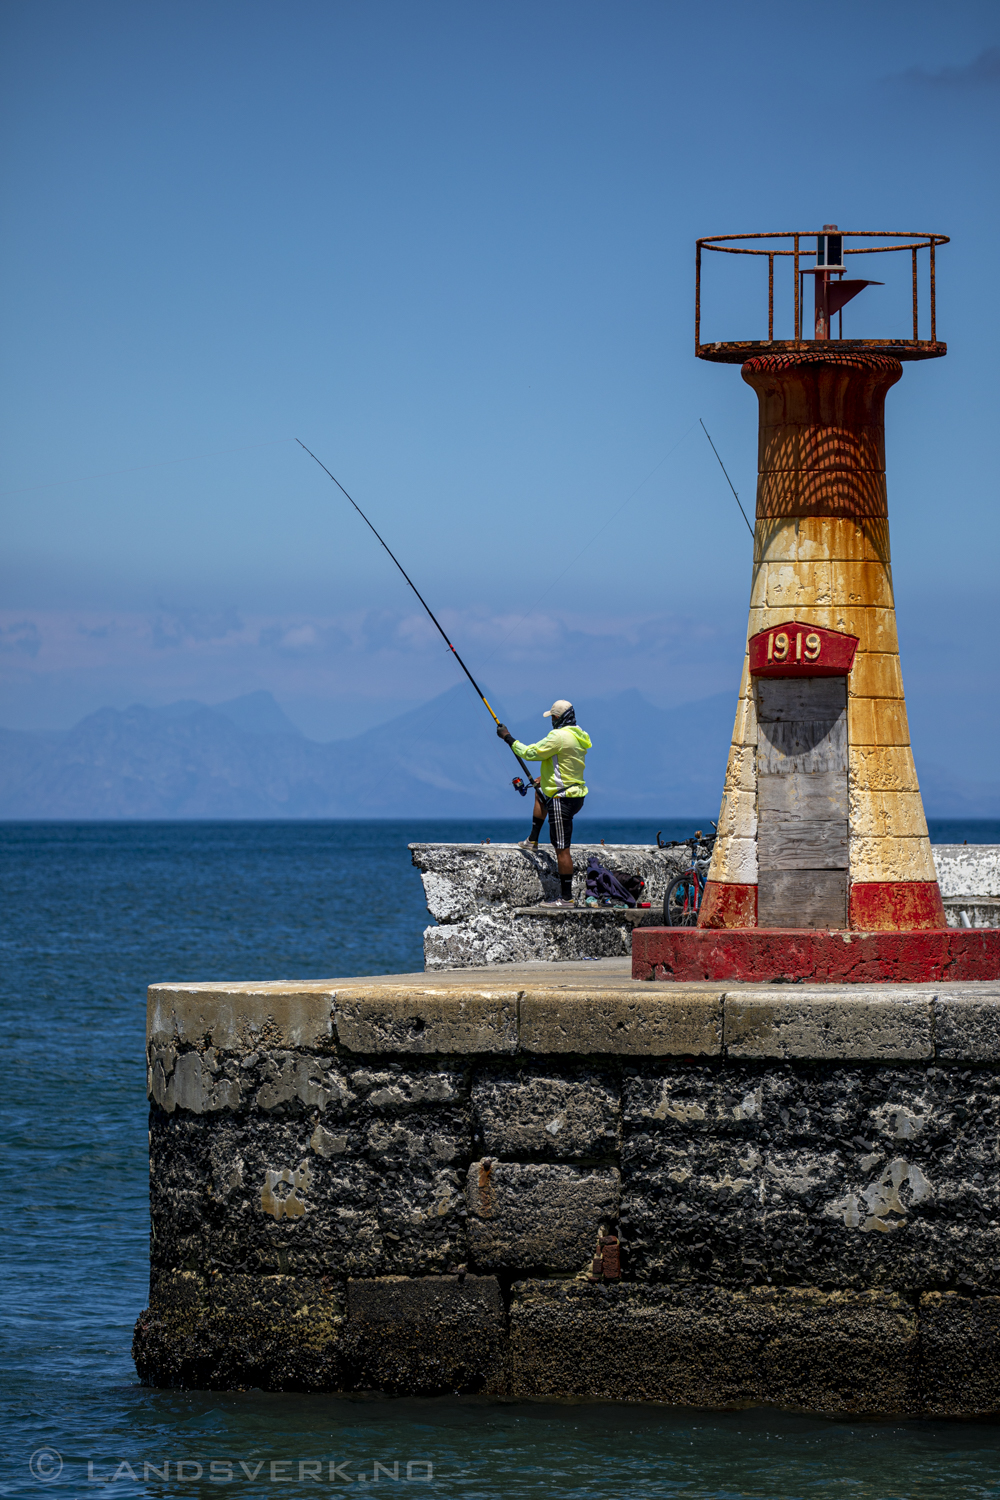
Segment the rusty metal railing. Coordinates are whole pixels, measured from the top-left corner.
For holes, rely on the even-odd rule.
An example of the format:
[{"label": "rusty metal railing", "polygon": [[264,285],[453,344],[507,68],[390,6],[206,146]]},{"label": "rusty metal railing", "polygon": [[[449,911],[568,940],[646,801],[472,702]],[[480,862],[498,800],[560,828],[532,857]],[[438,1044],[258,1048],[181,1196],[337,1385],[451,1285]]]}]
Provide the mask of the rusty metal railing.
[{"label": "rusty metal railing", "polygon": [[[818,231],[791,231],[702,237],[696,241],[695,314],[695,352],[699,355],[728,347],[722,344],[701,344],[702,251],[726,254],[768,256],[768,340],[752,341],[761,344],[803,344],[802,319],[802,282],[815,268],[802,269],[802,259],[817,257],[817,250],[805,247],[802,242],[832,233],[842,241],[842,255],[868,255],[910,250],[912,282],[912,339],[856,340],[850,342],[871,345],[887,344],[930,353],[937,343],[936,316],[936,246],[949,243],[949,236],[933,233],[878,231],[842,231],[829,225]],[[774,339],[775,258],[791,258],[794,285],[792,341]],[[919,298],[918,253],[925,248],[929,253],[929,294],[930,339],[919,339]],[[791,241],[791,247],[747,245],[747,241]],[[847,240],[894,240],[900,243],[848,245]],[[843,267],[829,267],[829,275],[843,277]],[[839,315],[839,338],[842,338],[842,309]],[[744,346],[733,343],[734,352]]]}]

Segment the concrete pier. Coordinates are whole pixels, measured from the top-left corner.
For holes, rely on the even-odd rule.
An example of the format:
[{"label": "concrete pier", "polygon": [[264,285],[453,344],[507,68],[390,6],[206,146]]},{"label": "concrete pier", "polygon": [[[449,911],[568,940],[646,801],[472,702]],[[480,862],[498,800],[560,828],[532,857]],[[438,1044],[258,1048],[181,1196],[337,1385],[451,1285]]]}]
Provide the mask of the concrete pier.
[{"label": "concrete pier", "polygon": [[[662,925],[664,896],[669,880],[691,864],[690,846],[578,844],[574,848],[574,898],[584,897],[587,860],[592,855],[618,875],[642,877],[650,910],[633,912],[604,908],[571,911],[542,909],[539,903],[560,893],[553,850],[545,846],[532,853],[515,844],[412,844],[412,861],[421,873],[428,909],[436,924],[425,929],[425,964],[429,971],[540,960],[560,961],[633,955],[658,941],[643,931],[640,943],[633,945],[634,930]],[[768,940],[766,928],[753,931],[742,959],[724,933],[715,942],[711,930],[682,956],[686,962],[664,966],[664,953],[650,955],[649,971],[678,972],[684,980],[710,976],[699,950],[717,948],[727,959],[718,970],[726,977],[769,979],[778,976],[847,981],[865,944],[859,942],[848,956],[834,943],[841,973],[822,963],[822,954],[809,954],[808,930],[798,935],[803,961],[792,965],[786,935]],[[995,928],[1000,927],[1000,845],[934,845],[931,851],[949,928]],[[937,971],[894,974],[892,959],[858,974],[862,979],[923,978],[938,980],[1000,976],[996,937],[983,943],[952,942],[943,930],[928,942],[939,949]],[[947,973],[951,947],[974,969],[979,949],[989,957],[992,943],[992,969],[964,975]],[[895,968],[905,970],[908,950],[914,949],[927,968],[919,937],[881,945],[888,954],[896,953]],[[761,953],[776,958],[769,971],[759,965]]]},{"label": "concrete pier", "polygon": [[[303,983],[153,985],[148,1014],[152,1230],[150,1304],[136,1326],[134,1350],[140,1378],[155,1385],[583,1397],[712,1405],[766,1402],[830,1413],[969,1415],[1000,1411],[1000,984],[816,987],[634,981],[626,958]],[[605,1278],[598,1242],[617,1233],[622,1279]]]},{"label": "concrete pier", "polygon": [[690,847],[576,843],[574,847],[573,897],[578,901],[586,895],[586,863],[591,855],[619,876],[639,876],[647,883],[643,898],[651,903],[645,913],[595,908],[570,912],[540,909],[540,902],[559,896],[560,886],[554,851],[546,844],[531,852],[516,844],[410,844],[413,864],[420,872],[428,909],[436,924],[424,930],[425,966],[429,971],[540,960],[565,962],[588,957],[622,957],[630,954],[632,929],[637,922],[661,923],[667,883],[690,864]]}]

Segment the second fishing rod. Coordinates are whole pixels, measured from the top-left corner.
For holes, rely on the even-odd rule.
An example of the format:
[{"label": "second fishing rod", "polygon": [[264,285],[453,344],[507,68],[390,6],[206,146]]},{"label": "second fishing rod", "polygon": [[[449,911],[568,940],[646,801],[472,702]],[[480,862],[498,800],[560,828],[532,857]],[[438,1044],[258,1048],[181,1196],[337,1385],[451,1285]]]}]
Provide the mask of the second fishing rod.
[{"label": "second fishing rod", "polygon": [[[469,682],[497,725],[500,721],[479,686],[431,609],[399,561],[368,518],[343,486],[321,460],[298,439],[297,443],[323,470],[345,496],[375,536],[394,563],[416,596],[458,663]],[[522,758],[513,753],[527,780],[526,785],[519,776],[514,778],[512,784],[522,797],[538,785]]]}]

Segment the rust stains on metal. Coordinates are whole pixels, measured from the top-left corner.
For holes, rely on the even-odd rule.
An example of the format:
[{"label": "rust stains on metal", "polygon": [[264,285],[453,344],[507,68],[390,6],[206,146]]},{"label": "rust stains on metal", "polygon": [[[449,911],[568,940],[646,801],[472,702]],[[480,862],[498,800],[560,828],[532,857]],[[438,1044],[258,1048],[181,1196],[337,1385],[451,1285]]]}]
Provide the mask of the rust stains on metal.
[{"label": "rust stains on metal", "polygon": [[[802,241],[814,236],[806,230],[702,237],[696,241],[695,350],[697,357],[719,362],[738,362],[750,354],[771,351],[785,352],[822,345],[876,352],[890,352],[902,360],[936,358],[946,353],[946,346],[936,339],[936,247],[949,242],[949,237],[938,233],[878,231],[837,231],[837,243],[844,245],[837,266],[824,259],[827,235],[821,230],[815,232],[816,249],[806,248]],[[846,282],[844,256],[891,253],[905,250],[911,253],[913,338],[846,340],[831,338],[830,317],[864,286],[882,284],[860,278]],[[701,342],[702,251],[724,254],[767,256],[768,267],[767,340]],[[792,339],[774,339],[775,260],[790,259],[793,284]],[[919,339],[918,278],[918,253],[925,249],[929,251],[930,339]],[[806,275],[817,276],[817,323],[815,340],[803,340],[801,282]],[[812,258],[816,264],[804,267],[801,260]],[[846,245],[848,239],[861,243]]]}]

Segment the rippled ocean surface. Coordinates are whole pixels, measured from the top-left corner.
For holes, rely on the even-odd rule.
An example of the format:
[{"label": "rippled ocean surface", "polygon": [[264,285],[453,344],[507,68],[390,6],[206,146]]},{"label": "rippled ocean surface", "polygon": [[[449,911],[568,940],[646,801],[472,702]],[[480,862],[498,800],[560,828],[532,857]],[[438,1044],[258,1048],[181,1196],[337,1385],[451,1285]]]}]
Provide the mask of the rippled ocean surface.
[{"label": "rippled ocean surface", "polygon": [[[659,1500],[771,1500],[904,1500],[1000,1496],[1000,1426],[988,1423],[836,1422],[759,1408],[734,1413],[588,1404],[502,1403],[468,1399],[390,1400],[145,1390],[137,1384],[130,1356],[131,1329],[147,1293],[146,1114],[143,1058],[145,985],[158,980],[319,977],[419,969],[426,911],[405,844],[415,840],[504,840],[525,835],[522,823],[0,824],[3,1090],[0,1096],[3,1307],[0,1490],[17,1496],[304,1496],[376,1493],[475,1500]],[[935,841],[1000,842],[1000,824],[932,824]],[[592,820],[581,836],[651,843],[653,825]],[[682,837],[690,828],[660,823],[665,837]]]}]

